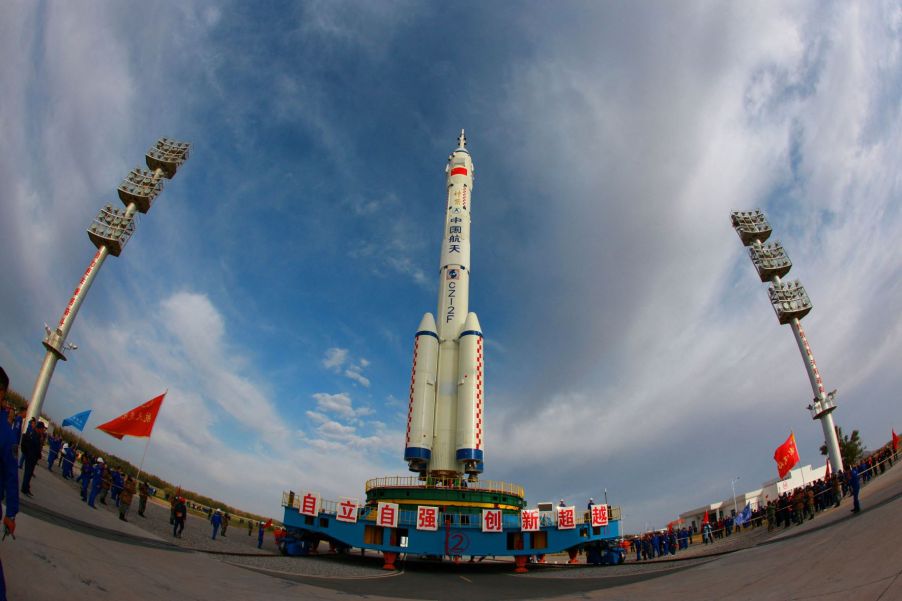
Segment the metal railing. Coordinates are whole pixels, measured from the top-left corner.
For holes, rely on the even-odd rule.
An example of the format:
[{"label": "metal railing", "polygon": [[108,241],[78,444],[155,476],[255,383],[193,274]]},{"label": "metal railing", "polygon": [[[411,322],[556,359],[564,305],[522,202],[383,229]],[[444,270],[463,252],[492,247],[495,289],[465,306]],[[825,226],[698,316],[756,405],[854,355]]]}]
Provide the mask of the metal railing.
[{"label": "metal railing", "polygon": [[494,492],[514,495],[520,498],[525,498],[525,490],[521,485],[500,481],[480,481],[476,483],[467,484],[466,479],[457,479],[437,480],[433,482],[425,482],[414,476],[390,476],[368,480],[365,485],[365,492],[378,488],[426,488],[475,491],[484,492]]},{"label": "metal railing", "polygon": [[[437,522],[442,528],[446,525],[456,528],[465,528],[482,529],[483,515],[481,511],[474,513],[439,511]],[[417,527],[417,510],[400,508],[398,512],[398,527]],[[377,506],[360,504],[358,500],[356,513],[358,521],[362,521],[376,523]],[[339,512],[341,501],[327,500],[321,500],[320,505],[319,515],[337,516]],[[292,507],[300,512],[301,506],[301,497],[291,491],[284,491],[282,497],[282,507]],[[502,523],[504,528],[520,528],[520,514],[502,513]],[[539,515],[539,522],[541,526],[556,526],[556,510],[541,511]],[[591,523],[589,512],[576,510],[574,523],[575,527],[586,525]],[[609,506],[610,522],[620,521],[620,506]]]}]

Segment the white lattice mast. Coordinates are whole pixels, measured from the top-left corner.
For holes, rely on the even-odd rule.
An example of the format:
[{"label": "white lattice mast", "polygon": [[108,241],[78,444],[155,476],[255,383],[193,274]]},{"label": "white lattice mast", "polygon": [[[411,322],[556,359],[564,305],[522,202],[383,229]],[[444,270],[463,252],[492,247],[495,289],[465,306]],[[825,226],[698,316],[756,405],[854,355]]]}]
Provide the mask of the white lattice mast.
[{"label": "white lattice mast", "polygon": [[813,403],[807,406],[814,420],[820,420],[822,426],[829,459],[833,473],[839,473],[843,468],[841,453],[831,412],[836,409],[836,390],[827,393],[810,347],[801,324],[801,319],[811,311],[813,306],[804,288],[798,280],[784,282],[781,278],[790,271],[792,264],[779,241],[764,244],[773,231],[763,211],[757,210],[751,212],[735,211],[731,212],[732,225],[749,251],[750,257],[762,282],[770,282],[769,297],[780,324],[789,324],[792,330],[801,353],[814,395]]},{"label": "white lattice mast", "polygon": [[156,196],[162,191],[163,179],[171,179],[188,157],[190,145],[161,137],[146,153],[146,163],[150,171],[139,168],[134,169],[119,186],[118,195],[125,208],[120,209],[108,204],[102,208],[86,232],[96,247],[97,251],[75,289],[55,329],[46,328],[46,335],[43,342],[46,352],[31,398],[26,419],[40,416],[47,390],[58,360],[67,360],[63,351],[75,347],[67,344],[66,340],[75,318],[101,266],[109,255],[119,256],[135,230],[135,214],[148,212]]}]

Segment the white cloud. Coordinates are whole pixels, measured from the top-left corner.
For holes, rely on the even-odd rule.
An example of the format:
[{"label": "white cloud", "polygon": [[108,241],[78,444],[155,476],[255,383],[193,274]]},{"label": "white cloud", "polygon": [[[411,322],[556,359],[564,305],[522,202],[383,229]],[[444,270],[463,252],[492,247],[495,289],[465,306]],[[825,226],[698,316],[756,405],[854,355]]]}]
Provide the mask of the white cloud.
[{"label": "white cloud", "polygon": [[329,369],[339,371],[341,367],[347,360],[349,351],[341,348],[334,347],[328,349],[322,362],[323,366]]},{"label": "white cloud", "polygon": [[[359,407],[355,408],[349,395],[345,393],[330,394],[326,393],[315,393],[311,396],[317,401],[317,409],[321,412],[325,412],[334,414],[349,420],[371,414],[372,410],[367,407]],[[307,412],[312,417],[318,415],[313,412]]]},{"label": "white cloud", "polygon": [[348,394],[344,393],[333,394],[323,393],[315,393],[313,396],[317,403],[317,407],[322,411],[336,413],[347,418],[354,417],[355,412],[352,406],[352,402]]},{"label": "white cloud", "polygon": [[353,366],[346,370],[345,369],[344,375],[350,379],[360,384],[365,387],[370,387],[370,380],[361,374],[360,371],[361,368],[357,366]]},{"label": "white cloud", "polygon": [[[355,363],[351,362],[350,354],[348,349],[334,347],[328,349],[322,362],[323,366],[337,373],[341,373],[349,379],[365,387],[370,387],[371,382],[361,371],[371,364],[367,359],[362,358]],[[346,365],[348,366],[342,372],[342,367]]]}]

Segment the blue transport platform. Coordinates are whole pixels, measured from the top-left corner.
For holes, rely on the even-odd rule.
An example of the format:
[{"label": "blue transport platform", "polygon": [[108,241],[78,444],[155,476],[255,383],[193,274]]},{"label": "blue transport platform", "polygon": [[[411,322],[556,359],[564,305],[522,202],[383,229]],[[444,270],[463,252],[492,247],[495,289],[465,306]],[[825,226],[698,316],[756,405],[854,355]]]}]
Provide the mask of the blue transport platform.
[{"label": "blue transport platform", "polygon": [[[363,504],[352,499],[321,501],[315,493],[283,493],[285,537],[280,548],[287,555],[307,555],[323,540],[339,553],[354,548],[382,551],[387,569],[394,569],[394,563],[400,555],[459,560],[465,557],[513,556],[518,571],[523,571],[528,559],[542,563],[546,554],[568,552],[572,562],[584,550],[589,564],[604,565],[623,563],[624,555],[619,545],[621,527],[619,507],[602,506],[606,524],[593,526],[592,511],[574,508],[556,508],[547,503],[532,509],[526,508],[522,487],[498,482],[467,484],[460,480],[426,481],[413,477],[371,479],[366,486],[366,500]],[[396,512],[391,526],[379,518],[384,506]],[[524,528],[523,519],[534,522]]]}]

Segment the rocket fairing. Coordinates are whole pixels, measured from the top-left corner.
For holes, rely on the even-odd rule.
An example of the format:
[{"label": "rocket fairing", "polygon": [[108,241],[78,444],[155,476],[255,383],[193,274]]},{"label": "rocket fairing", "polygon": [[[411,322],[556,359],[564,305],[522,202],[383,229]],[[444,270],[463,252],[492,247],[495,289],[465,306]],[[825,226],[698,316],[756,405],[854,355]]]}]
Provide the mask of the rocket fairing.
[{"label": "rocket fairing", "polygon": [[463,129],[458,139],[458,146],[450,155],[446,169],[447,206],[440,264],[437,321],[429,312],[424,316],[416,333],[410,389],[407,435],[404,457],[411,471],[440,478],[457,477],[466,472],[473,481],[483,470],[483,435],[484,379],[483,336],[476,313],[468,313],[468,298],[470,271],[470,211],[473,182],[473,166]]}]

